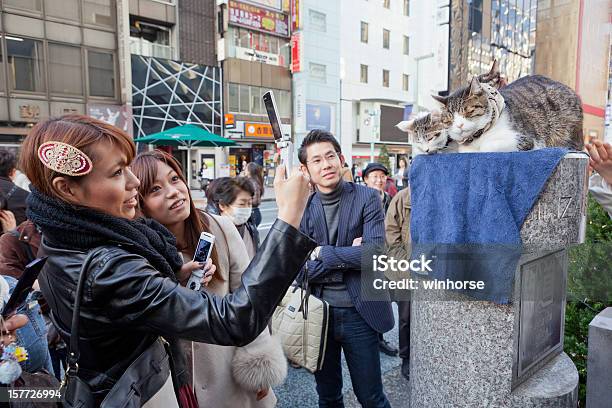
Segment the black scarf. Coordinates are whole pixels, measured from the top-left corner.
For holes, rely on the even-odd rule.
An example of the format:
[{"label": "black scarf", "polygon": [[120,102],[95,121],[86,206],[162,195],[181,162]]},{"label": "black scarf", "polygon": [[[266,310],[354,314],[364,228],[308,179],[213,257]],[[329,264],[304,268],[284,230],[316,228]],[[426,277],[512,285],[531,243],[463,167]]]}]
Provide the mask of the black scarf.
[{"label": "black scarf", "polygon": [[182,258],[176,248],[176,239],[164,226],[154,220],[141,218],[136,220],[129,220],[112,216],[90,208],[72,205],[44,194],[32,186],[31,191],[27,199],[27,217],[42,230],[45,239],[55,247],[78,250],[85,250],[114,243],[129,244],[129,252],[145,257],[153,267],[166,276],[174,278],[174,272],[179,270],[183,263]]}]

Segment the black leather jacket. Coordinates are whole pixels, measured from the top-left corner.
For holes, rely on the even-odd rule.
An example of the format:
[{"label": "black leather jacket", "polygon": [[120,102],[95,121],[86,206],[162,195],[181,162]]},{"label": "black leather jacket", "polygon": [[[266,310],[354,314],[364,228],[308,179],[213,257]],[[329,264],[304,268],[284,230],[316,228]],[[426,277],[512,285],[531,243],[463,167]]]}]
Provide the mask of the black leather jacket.
[{"label": "black leather jacket", "polygon": [[[242,285],[234,292],[222,298],[205,292],[196,292],[180,286],[177,281],[163,276],[142,257],[131,253],[128,245],[117,243],[93,249],[98,252],[90,264],[81,302],[79,377],[87,380],[98,398],[107,392],[131,362],[159,336],[184,339],[213,344],[243,346],[255,339],[265,328],[276,306],[299,271],[309,252],[317,244],[284,221],[277,220],[268,233],[267,238],[242,276]],[[38,280],[64,341],[68,342],[75,292],[81,266],[88,253],[54,248],[43,237],[42,252],[49,257]]]}]

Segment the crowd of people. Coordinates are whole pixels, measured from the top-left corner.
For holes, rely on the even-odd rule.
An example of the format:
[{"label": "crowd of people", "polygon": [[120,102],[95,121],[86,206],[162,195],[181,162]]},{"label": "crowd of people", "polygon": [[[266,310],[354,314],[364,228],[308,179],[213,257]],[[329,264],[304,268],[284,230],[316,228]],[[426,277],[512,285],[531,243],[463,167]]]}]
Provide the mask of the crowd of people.
[{"label": "crowd of people", "polygon": [[[257,228],[262,219],[258,208],[264,189],[261,165],[246,163],[240,177],[215,179],[206,186],[207,208],[197,209],[180,165],[170,154],[157,150],[137,154],[131,137],[119,129],[86,116],[70,115],[38,122],[22,144],[19,163],[11,152],[0,149],[0,300],[3,307],[27,265],[38,257],[46,257],[46,263],[26,302],[2,324],[1,347],[17,344],[27,350],[28,358],[19,362],[19,370],[10,371],[0,362],[0,383],[25,382],[26,374],[45,375],[49,385],[67,379],[68,398],[111,406],[129,377],[137,383],[145,376],[139,365],[143,360],[159,362],[157,387],[150,382],[136,398],[159,407],[273,407],[277,401],[272,388],[284,382],[288,367],[279,339],[267,328],[274,310],[292,282],[307,282],[311,293],[329,304],[329,321],[323,367],[314,373],[320,407],[343,407],[341,353],[345,356],[355,396],[363,407],[390,407],[383,387],[379,352],[401,357],[401,375],[410,379],[410,301],[399,301],[399,351],[382,335],[395,325],[390,301],[372,301],[362,298],[361,254],[365,245],[383,245],[402,256],[410,237],[410,162],[402,157],[395,175],[380,163],[369,163],[358,176],[346,163],[340,145],[331,133],[313,129],[298,147],[299,170],[289,174],[280,166],[274,184],[279,216],[262,243]],[[612,145],[596,141],[586,147],[594,173],[590,181],[592,194],[612,216]],[[207,262],[193,261],[202,231],[214,236],[214,246]],[[201,272],[201,291],[184,287],[194,271]],[[87,385],[79,389],[76,378]],[[359,177],[364,184],[352,182]],[[164,360],[170,369],[162,369]]]}]

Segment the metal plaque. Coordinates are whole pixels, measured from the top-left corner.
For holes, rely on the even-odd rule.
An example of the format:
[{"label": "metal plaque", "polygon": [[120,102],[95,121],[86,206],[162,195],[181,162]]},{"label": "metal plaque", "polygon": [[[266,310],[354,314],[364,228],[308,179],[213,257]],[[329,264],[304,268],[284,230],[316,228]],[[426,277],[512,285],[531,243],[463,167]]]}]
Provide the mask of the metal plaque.
[{"label": "metal plaque", "polygon": [[566,250],[560,250],[537,258],[524,263],[519,266],[519,297],[517,313],[519,314],[518,327],[518,340],[515,352],[515,366],[513,372],[513,386],[519,385],[553,357],[562,351],[563,344],[566,286],[568,262]]}]

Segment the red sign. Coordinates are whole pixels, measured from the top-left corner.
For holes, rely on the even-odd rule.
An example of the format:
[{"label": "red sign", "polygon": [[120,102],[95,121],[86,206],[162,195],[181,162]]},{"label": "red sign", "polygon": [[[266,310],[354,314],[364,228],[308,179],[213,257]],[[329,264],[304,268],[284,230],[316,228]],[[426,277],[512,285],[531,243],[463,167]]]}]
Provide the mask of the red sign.
[{"label": "red sign", "polygon": [[291,7],[292,33],[300,29],[300,23],[301,25],[300,16],[300,11],[299,0],[292,0]]},{"label": "red sign", "polygon": [[228,9],[229,13],[229,24],[240,26],[270,34],[285,37],[289,37],[289,16],[283,13],[240,2],[235,0],[230,0]]},{"label": "red sign", "polygon": [[298,32],[293,34],[291,38],[291,72],[296,73],[301,72],[301,33]]}]

